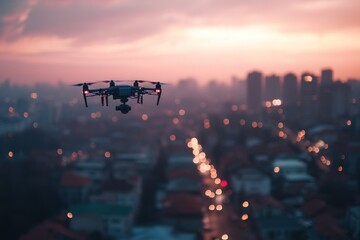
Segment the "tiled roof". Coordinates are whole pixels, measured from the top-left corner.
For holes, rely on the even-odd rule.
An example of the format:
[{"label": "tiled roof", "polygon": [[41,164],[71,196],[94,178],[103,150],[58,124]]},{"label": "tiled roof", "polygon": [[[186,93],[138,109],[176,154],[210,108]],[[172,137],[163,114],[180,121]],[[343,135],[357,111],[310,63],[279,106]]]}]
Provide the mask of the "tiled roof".
[{"label": "tiled roof", "polygon": [[109,192],[123,192],[127,193],[131,192],[134,188],[134,186],[126,180],[108,180],[110,181],[106,181],[103,185],[103,190]]},{"label": "tiled roof", "polygon": [[91,180],[87,177],[79,175],[71,171],[66,171],[62,176],[60,185],[63,187],[81,187],[85,186],[89,184]]},{"label": "tiled roof", "polygon": [[166,216],[174,217],[181,216],[198,216],[202,214],[201,208],[202,206],[201,197],[197,194],[192,194],[180,192],[174,192],[168,194],[164,201],[165,208],[162,213]]},{"label": "tiled roof", "polygon": [[87,213],[98,214],[96,215],[110,216],[115,215],[120,216],[118,215],[123,216],[128,215],[131,211],[132,210],[130,206],[124,206],[114,205],[102,203],[83,203],[85,204],[80,204],[72,206],[69,211],[73,214],[74,218],[78,214]]},{"label": "tiled roof", "polygon": [[32,229],[26,234],[21,237],[20,240],[40,240],[44,239],[49,240],[55,240],[60,238],[62,239],[63,238],[71,240],[84,240],[85,236],[82,234],[69,229],[62,225],[58,223],[51,221],[47,221],[38,225]]}]

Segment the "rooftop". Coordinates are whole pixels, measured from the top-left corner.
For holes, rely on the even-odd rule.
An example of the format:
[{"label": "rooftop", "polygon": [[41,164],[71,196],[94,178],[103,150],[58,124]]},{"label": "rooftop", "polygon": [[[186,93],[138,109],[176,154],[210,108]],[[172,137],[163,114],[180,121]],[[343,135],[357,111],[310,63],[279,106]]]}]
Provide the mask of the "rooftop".
[{"label": "rooftop", "polygon": [[273,162],[273,166],[277,166],[281,168],[282,167],[306,167],[306,163],[302,162],[301,160],[295,159],[278,159]]},{"label": "rooftop", "polygon": [[89,184],[91,180],[87,177],[79,175],[74,172],[70,171],[66,171],[62,176],[60,184],[63,187],[81,187],[85,186]]},{"label": "rooftop", "polygon": [[39,239],[54,240],[58,239],[79,240],[85,240],[85,236],[82,234],[71,230],[67,228],[61,224],[53,221],[46,221],[31,229],[29,232],[21,237],[20,240],[30,240]]},{"label": "rooftop", "polygon": [[102,203],[86,203],[82,204],[74,205],[74,206],[70,208],[70,212],[72,212],[75,218],[77,214],[83,214],[90,213],[98,215],[107,216],[124,216],[128,215],[131,211],[131,207],[129,206],[123,206],[113,205]]}]

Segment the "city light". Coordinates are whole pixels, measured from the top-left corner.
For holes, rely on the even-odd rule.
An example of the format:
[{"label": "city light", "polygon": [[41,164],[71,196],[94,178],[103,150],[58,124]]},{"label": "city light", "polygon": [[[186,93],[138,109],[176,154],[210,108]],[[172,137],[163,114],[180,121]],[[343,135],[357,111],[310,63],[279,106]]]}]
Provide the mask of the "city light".
[{"label": "city light", "polygon": [[176,135],[173,134],[169,136],[170,141],[175,141],[176,139]]},{"label": "city light", "polygon": [[221,179],[220,178],[216,178],[214,181],[215,185],[216,183],[217,185],[221,183]]},{"label": "city light", "polygon": [[275,106],[281,106],[282,102],[280,99],[275,99],[273,100],[272,101],[272,105]]},{"label": "city light", "polygon": [[38,98],[38,94],[35,92],[34,92],[30,94],[30,97],[35,100],[36,99]]},{"label": "city light", "polygon": [[312,82],[313,79],[312,76],[308,75],[304,77],[305,82]]},{"label": "city light", "polygon": [[143,121],[147,121],[149,117],[147,114],[142,114],[142,117],[141,117]]},{"label": "city light", "polygon": [[73,214],[70,212],[67,213],[67,218],[70,219],[74,218],[73,217]]},{"label": "city light", "polygon": [[221,240],[228,240],[229,238],[230,237],[226,234],[223,234],[221,238]]},{"label": "city light", "polygon": [[193,153],[194,156],[198,156],[199,154],[199,150],[198,149],[194,149],[192,153]]},{"label": "city light", "polygon": [[197,138],[192,138],[191,140],[192,146],[194,146],[198,144],[198,142]]},{"label": "city light", "polygon": [[210,120],[208,119],[204,119],[203,124],[203,126],[205,129],[209,129],[211,125],[210,124]]},{"label": "city light", "polygon": [[283,138],[285,135],[286,134],[282,131],[279,131],[278,136],[281,138]]},{"label": "city light", "polygon": [[244,208],[250,207],[249,206],[249,202],[248,201],[244,201],[242,205]]},{"label": "city light", "polygon": [[212,191],[208,189],[208,190],[205,191],[205,195],[208,196],[210,196],[212,192]]},{"label": "city light", "polygon": [[118,122],[118,117],[114,116],[111,118],[111,121],[114,123]]},{"label": "city light", "polygon": [[104,154],[105,158],[110,158],[111,157],[111,153],[108,151],[107,150]]},{"label": "city light", "polygon": [[186,112],[184,109],[180,109],[179,111],[179,115],[182,116],[183,116],[187,113]]},{"label": "city light", "polygon": [[215,206],[216,205],[213,204],[209,205],[208,209],[211,211],[214,211],[215,210]]},{"label": "city light", "polygon": [[248,220],[249,217],[248,214],[243,214],[241,217],[242,220],[244,221]]},{"label": "city light", "polygon": [[228,182],[226,180],[222,180],[220,184],[221,187],[224,188],[228,186]]},{"label": "city light", "polygon": [[225,125],[229,125],[230,121],[228,118],[224,118],[226,119],[223,119],[223,124]]},{"label": "city light", "polygon": [[58,150],[57,148],[57,153],[58,155],[62,155],[63,153],[63,151],[60,147]]},{"label": "city light", "polygon": [[274,167],[274,171],[273,169],[274,173],[279,173],[280,172],[280,168],[278,167]]},{"label": "city light", "polygon": [[206,158],[206,154],[204,152],[200,152],[202,153],[199,153],[199,158],[202,159]]},{"label": "city light", "polygon": [[172,119],[172,123],[175,125],[179,124],[180,122],[179,118],[176,118],[176,117]]},{"label": "city light", "polygon": [[14,157],[14,154],[11,150],[10,152],[9,150],[8,155],[10,158]]}]

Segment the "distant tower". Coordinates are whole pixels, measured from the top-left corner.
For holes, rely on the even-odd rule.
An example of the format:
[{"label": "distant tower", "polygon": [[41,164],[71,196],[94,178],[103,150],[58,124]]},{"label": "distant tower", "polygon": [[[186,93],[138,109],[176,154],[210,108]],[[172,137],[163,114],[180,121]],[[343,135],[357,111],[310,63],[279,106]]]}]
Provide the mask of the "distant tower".
[{"label": "distant tower", "polygon": [[341,116],[349,114],[350,103],[351,96],[350,98],[351,92],[351,88],[349,84],[347,83],[343,83],[339,81],[336,81],[333,85],[333,95],[332,93],[333,98],[332,111],[332,118],[336,119],[337,118]]},{"label": "distant tower", "polygon": [[261,112],[262,104],[262,73],[257,71],[253,71],[248,74],[247,79],[247,101],[248,109],[249,113],[255,114],[259,114]]},{"label": "distant tower", "polygon": [[280,99],[281,97],[280,81],[280,77],[276,75],[272,75],[265,77],[265,101],[271,101],[274,99]]},{"label": "distant tower", "polygon": [[329,69],[323,69],[321,73],[321,86],[328,85],[332,84],[333,82],[333,70]]},{"label": "distant tower", "polygon": [[319,120],[322,122],[331,122],[332,120],[333,94],[334,88],[333,84],[329,83],[330,84],[321,84],[319,91],[319,113],[318,111],[319,116]]},{"label": "distant tower", "polygon": [[231,96],[234,101],[234,103],[243,103],[247,100],[245,99],[246,93],[246,81],[235,76],[233,76],[231,80],[231,88],[230,92]]},{"label": "distant tower", "polygon": [[292,107],[297,106],[298,100],[298,88],[297,77],[293,73],[289,73],[284,76],[283,87],[282,101],[284,106],[290,106]]},{"label": "distant tower", "polygon": [[314,123],[318,114],[317,115],[318,105],[318,77],[312,74],[308,73],[303,73],[301,77],[300,94],[301,119],[300,121],[304,126],[308,126]]},{"label": "distant tower", "polygon": [[283,107],[285,110],[284,114],[285,114],[286,119],[290,121],[297,121],[298,119],[298,88],[297,77],[294,73],[289,73],[284,76],[283,86],[282,97],[282,101]]},{"label": "distant tower", "polygon": [[197,91],[198,87],[197,82],[195,79],[191,78],[187,78],[183,79],[180,79],[178,82],[178,88],[182,90],[180,92],[179,90],[179,95],[184,99],[182,100],[186,100],[191,96],[196,96]]}]

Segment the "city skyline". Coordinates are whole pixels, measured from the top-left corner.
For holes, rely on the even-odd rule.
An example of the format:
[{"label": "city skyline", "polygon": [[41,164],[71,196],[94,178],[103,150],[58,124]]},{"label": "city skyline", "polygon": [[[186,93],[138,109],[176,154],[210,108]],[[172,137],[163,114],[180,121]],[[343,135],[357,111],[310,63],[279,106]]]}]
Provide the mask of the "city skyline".
[{"label": "city skyline", "polygon": [[76,1],[45,1],[25,0],[1,3],[0,18],[0,79],[9,79],[17,83],[51,82],[56,83],[60,80],[67,83],[105,79],[155,79],[172,82],[185,77],[193,77],[203,84],[212,79],[227,80],[233,75],[246,76],[247,72],[258,69],[269,74],[285,75],[289,70],[299,76],[303,71],[316,72],[320,69],[329,68],[335,69],[334,79],[359,78],[360,44],[357,40],[360,35],[360,19],[356,10],[360,7],[358,2],[333,0],[329,1],[279,1],[275,3],[267,1],[253,3],[245,1],[203,1],[184,4],[178,1],[169,2],[160,0],[147,4],[131,1]]}]

